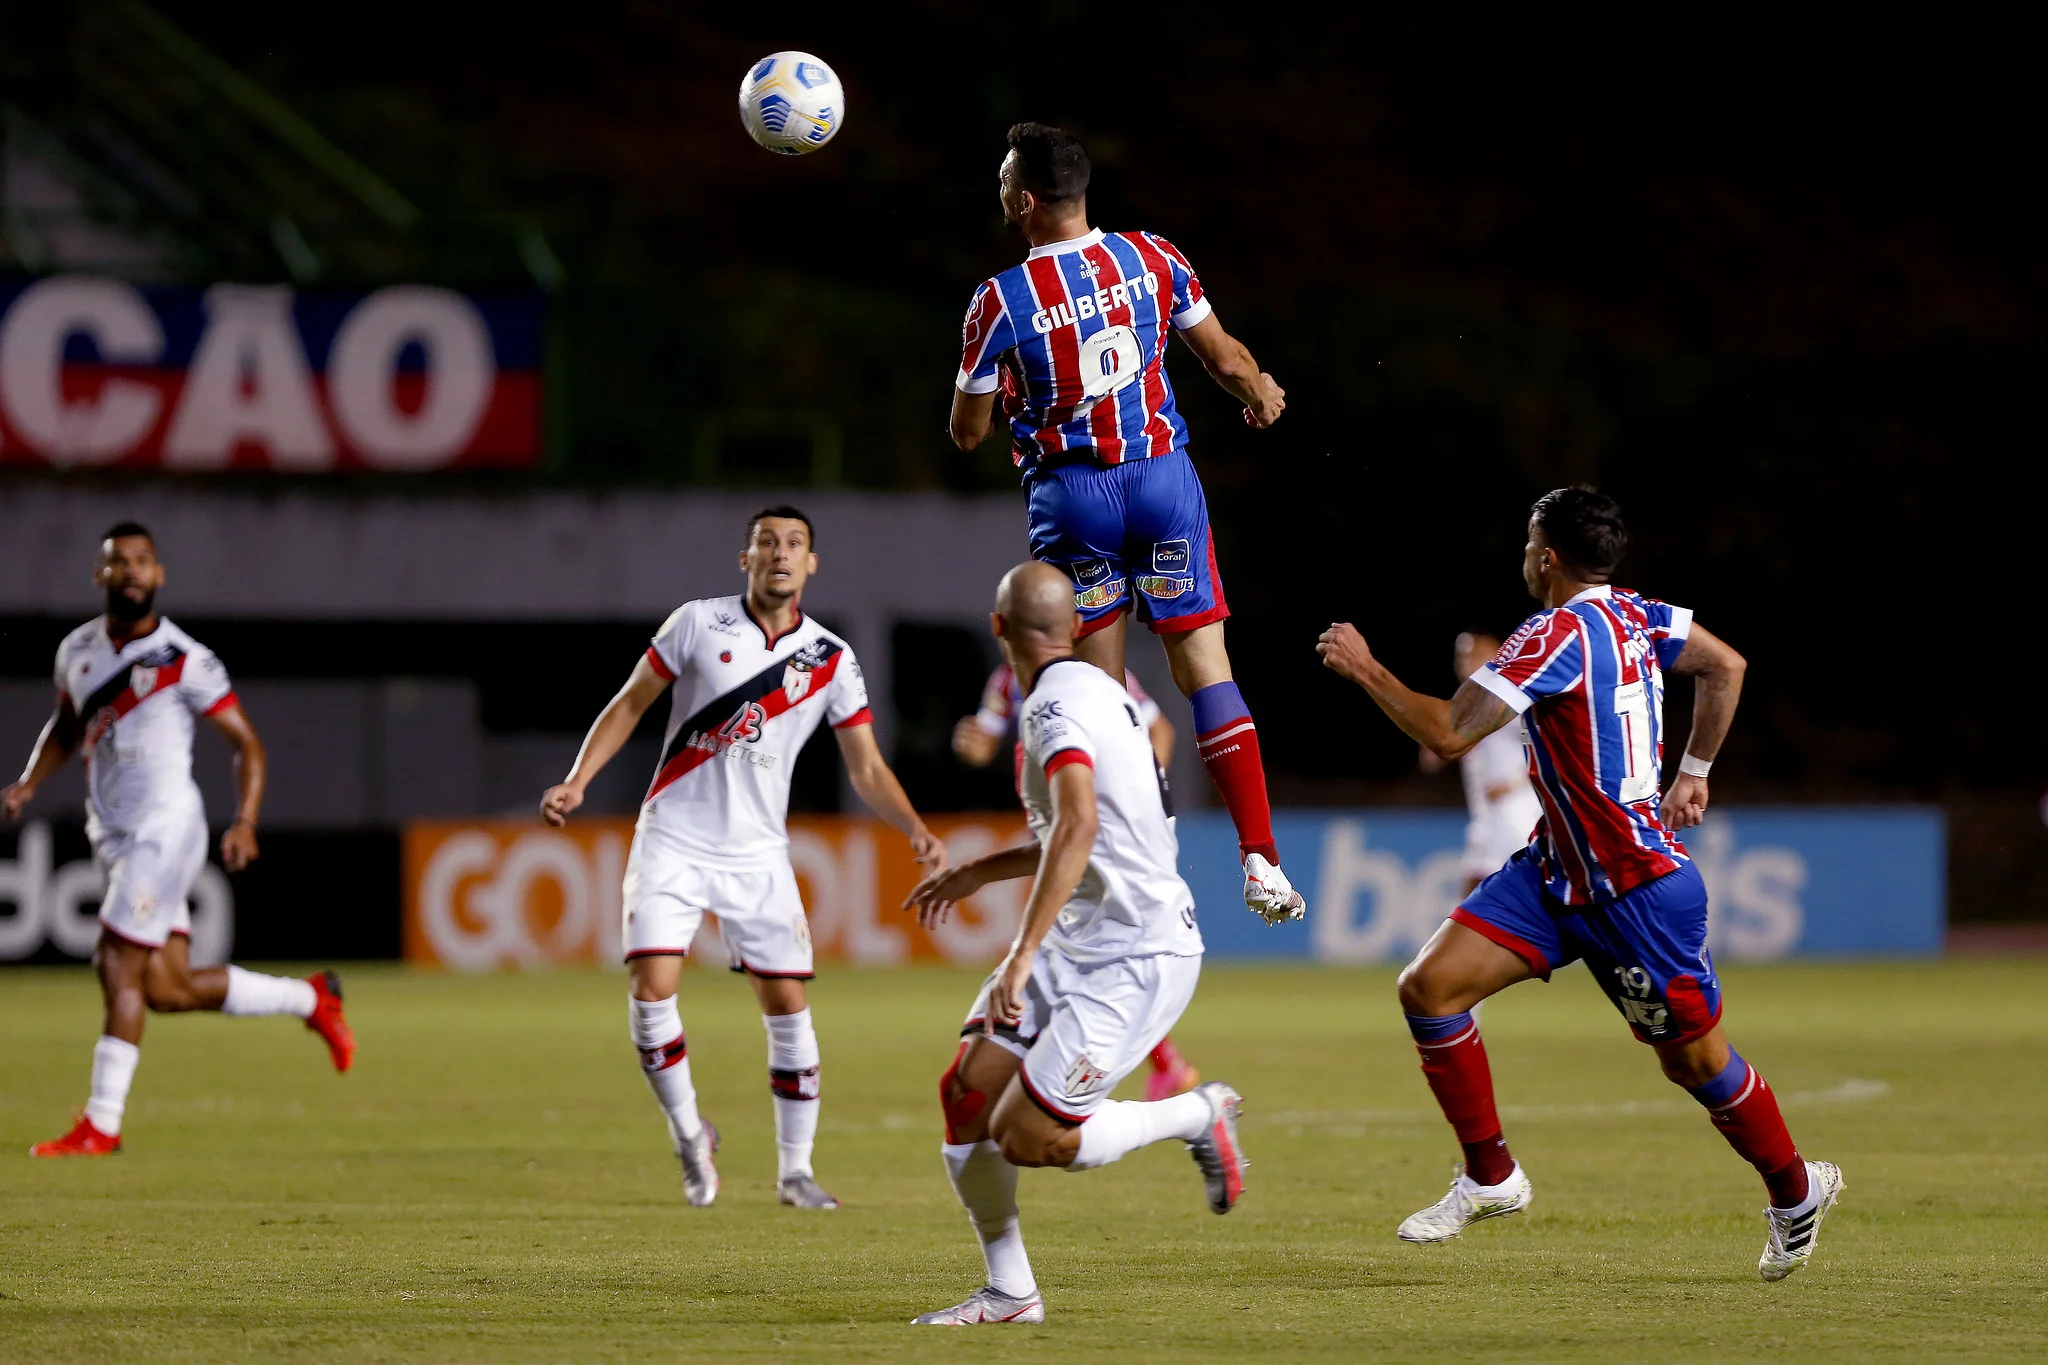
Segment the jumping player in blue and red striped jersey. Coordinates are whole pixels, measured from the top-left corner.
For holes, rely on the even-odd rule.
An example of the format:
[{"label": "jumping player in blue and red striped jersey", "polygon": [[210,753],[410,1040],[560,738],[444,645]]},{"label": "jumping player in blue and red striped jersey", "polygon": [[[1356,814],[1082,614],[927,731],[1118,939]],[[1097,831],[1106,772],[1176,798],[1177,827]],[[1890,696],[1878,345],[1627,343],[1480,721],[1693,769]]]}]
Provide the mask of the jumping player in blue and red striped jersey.
[{"label": "jumping player in blue and red striped jersey", "polygon": [[[1781,1280],[1804,1264],[1844,1182],[1837,1166],[1800,1157],[1768,1084],[1728,1043],[1721,1026],[1721,992],[1707,945],[1707,891],[1677,832],[1702,822],[1708,802],[1708,771],[1732,723],[1746,665],[1738,653],[1693,621],[1691,612],[1610,585],[1628,538],[1614,500],[1584,487],[1546,493],[1533,508],[1522,575],[1543,606],[1447,701],[1412,693],[1377,661],[1354,626],[1332,625],[1317,647],[1327,666],[1361,685],[1404,732],[1449,761],[1520,716],[1543,815],[1531,844],[1469,894],[1401,975],[1398,991],[1430,1085],[1465,1151],[1466,1162],[1443,1200],[1401,1223],[1400,1238],[1426,1244],[1454,1238],[1475,1222],[1526,1209],[1532,1186],[1505,1143],[1473,1007],[1504,988],[1582,959],[1640,1040],[1654,1047],[1665,1075],[1699,1100],[1732,1147],[1759,1170],[1770,1195],[1768,1240],[1758,1268],[1765,1280]],[[1696,678],[1693,724],[1678,776],[1660,802],[1664,676],[1667,670]]]},{"label": "jumping player in blue and red striped jersey", "polygon": [[1285,410],[1285,392],[1221,326],[1189,261],[1166,239],[1147,232],[1104,233],[1088,224],[1085,195],[1091,166],[1082,144],[1060,129],[1024,122],[1011,127],[999,179],[1004,218],[1032,245],[1027,260],[978,286],[968,312],[949,425],[957,446],[974,450],[991,434],[999,394],[1027,491],[1032,557],[1059,567],[1073,581],[1083,626],[1077,656],[1123,678],[1127,615],[1135,608],[1164,642],[1175,684],[1191,699],[1198,752],[1237,828],[1246,904],[1270,922],[1301,917],[1304,902],[1280,870],[1256,728],[1233,679],[1221,625],[1228,612],[1211,541],[1205,494],[1187,453],[1188,438],[1163,361],[1169,332],[1178,333],[1217,383],[1245,405],[1246,422],[1269,428]]}]

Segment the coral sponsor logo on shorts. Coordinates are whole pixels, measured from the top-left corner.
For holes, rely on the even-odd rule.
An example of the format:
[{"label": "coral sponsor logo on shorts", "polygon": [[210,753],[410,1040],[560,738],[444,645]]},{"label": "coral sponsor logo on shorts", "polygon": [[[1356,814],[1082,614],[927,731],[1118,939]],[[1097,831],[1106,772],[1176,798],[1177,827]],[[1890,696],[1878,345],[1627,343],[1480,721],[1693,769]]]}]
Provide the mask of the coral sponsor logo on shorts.
[{"label": "coral sponsor logo on shorts", "polygon": [[1157,573],[1171,575],[1186,573],[1191,564],[1190,542],[1185,538],[1154,543],[1153,568]]},{"label": "coral sponsor logo on shorts", "polygon": [[1153,599],[1174,599],[1194,590],[1195,584],[1193,577],[1172,577],[1156,575],[1140,575],[1135,578],[1135,584],[1140,592]]},{"label": "coral sponsor logo on shorts", "polygon": [[1078,585],[1085,587],[1102,582],[1108,578],[1111,572],[1109,563],[1103,559],[1078,562],[1068,567],[1070,574]]},{"label": "coral sponsor logo on shorts", "polygon": [[1116,578],[1075,593],[1076,610],[1084,611],[1105,608],[1123,599],[1127,589],[1126,579]]}]

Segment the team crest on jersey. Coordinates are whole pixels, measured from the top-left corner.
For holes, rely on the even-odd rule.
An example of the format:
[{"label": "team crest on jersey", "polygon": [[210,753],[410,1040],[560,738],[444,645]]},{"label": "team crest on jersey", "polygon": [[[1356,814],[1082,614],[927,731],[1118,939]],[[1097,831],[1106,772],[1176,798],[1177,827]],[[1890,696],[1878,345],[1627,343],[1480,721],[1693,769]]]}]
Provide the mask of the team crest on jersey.
[{"label": "team crest on jersey", "polygon": [[785,668],[782,687],[785,697],[791,705],[795,705],[805,697],[811,687],[812,675],[810,670],[792,663]]},{"label": "team crest on jersey", "polygon": [[1108,1079],[1108,1072],[1100,1067],[1084,1052],[1070,1066],[1066,1080],[1066,1092],[1069,1096],[1078,1097],[1092,1093],[1103,1088]]},{"label": "team crest on jersey", "polygon": [[137,665],[130,670],[130,689],[138,701],[150,695],[155,689],[158,678],[158,668]]}]

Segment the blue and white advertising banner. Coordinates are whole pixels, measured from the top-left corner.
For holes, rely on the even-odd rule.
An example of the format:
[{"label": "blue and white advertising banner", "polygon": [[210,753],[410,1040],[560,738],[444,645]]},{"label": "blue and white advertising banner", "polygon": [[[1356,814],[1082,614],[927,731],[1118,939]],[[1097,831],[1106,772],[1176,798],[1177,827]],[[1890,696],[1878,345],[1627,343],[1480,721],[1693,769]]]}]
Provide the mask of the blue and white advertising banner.
[{"label": "blue and white advertising banner", "polygon": [[[1912,807],[1830,808],[1718,808],[1684,839],[1710,890],[1710,948],[1723,961],[1770,960],[1799,955],[1937,955],[1942,949],[1946,923],[1946,849],[1944,817],[1939,809]],[[1211,958],[1307,958],[1333,963],[1403,962],[1432,934],[1461,895],[1464,820],[1456,811],[1363,809],[1312,813],[1276,812],[1275,831],[1289,875],[1309,900],[1306,920],[1270,929],[1242,908],[1235,835],[1224,812],[1193,812],[1178,821],[1183,873],[1194,890]]]}]

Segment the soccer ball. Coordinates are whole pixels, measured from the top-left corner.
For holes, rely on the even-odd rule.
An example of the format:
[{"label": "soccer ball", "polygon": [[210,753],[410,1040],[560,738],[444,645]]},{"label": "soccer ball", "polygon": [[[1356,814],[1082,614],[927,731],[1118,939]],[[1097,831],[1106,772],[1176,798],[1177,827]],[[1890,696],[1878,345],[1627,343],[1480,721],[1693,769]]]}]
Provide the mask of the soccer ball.
[{"label": "soccer ball", "polygon": [[743,80],[739,94],[739,109],[746,131],[758,145],[781,155],[800,155],[821,148],[835,136],[844,120],[845,104],[843,90],[835,73],[817,57],[796,50],[775,53],[754,64]]}]

